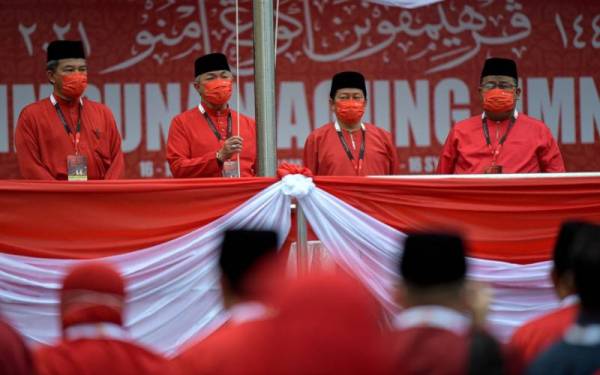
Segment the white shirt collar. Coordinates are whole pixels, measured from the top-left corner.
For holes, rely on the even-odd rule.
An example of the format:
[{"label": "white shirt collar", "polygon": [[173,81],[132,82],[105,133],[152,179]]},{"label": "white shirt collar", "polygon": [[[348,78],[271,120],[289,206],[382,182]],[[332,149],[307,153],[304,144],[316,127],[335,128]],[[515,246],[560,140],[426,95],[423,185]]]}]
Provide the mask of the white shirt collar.
[{"label": "white shirt collar", "polygon": [[[201,114],[203,114],[207,111],[206,110],[203,106],[202,103],[199,103],[198,106],[199,112],[200,110]],[[228,108],[229,110],[229,105],[227,105],[226,109],[225,109],[221,112],[227,112]]]},{"label": "white shirt collar", "polygon": [[[338,132],[341,132],[341,127],[338,122],[337,119],[334,123],[335,130]],[[360,126],[363,131],[366,131],[366,129],[364,125],[365,124],[361,122]]]},{"label": "white shirt collar", "polygon": [[247,322],[252,321],[263,319],[269,316],[269,308],[263,304],[259,302],[253,301],[248,301],[235,304],[229,310],[230,317],[230,321],[235,324],[239,324]]},{"label": "white shirt collar", "polygon": [[[518,117],[519,113],[517,109],[515,107],[513,114],[513,115],[515,119],[515,121]],[[484,111],[481,116],[482,119],[486,118],[486,115]]]},{"label": "white shirt collar", "polygon": [[579,298],[577,294],[573,294],[565,297],[560,303],[561,307],[566,307],[574,305],[579,303]]},{"label": "white shirt collar", "polygon": [[400,330],[418,327],[429,327],[442,329],[450,331],[458,335],[464,335],[471,329],[471,319],[455,310],[440,306],[432,306],[418,306],[406,309],[396,316],[393,324],[395,328]]},{"label": "white shirt collar", "polygon": [[585,346],[593,346],[600,345],[600,324],[594,324],[582,326],[583,325],[574,324],[569,328],[565,334],[564,339],[565,342],[572,345]]},{"label": "white shirt collar", "polygon": [[[57,101],[53,94],[50,95],[50,100],[53,106],[55,106],[57,103]],[[83,106],[83,97],[82,95],[79,99],[80,105]]]}]

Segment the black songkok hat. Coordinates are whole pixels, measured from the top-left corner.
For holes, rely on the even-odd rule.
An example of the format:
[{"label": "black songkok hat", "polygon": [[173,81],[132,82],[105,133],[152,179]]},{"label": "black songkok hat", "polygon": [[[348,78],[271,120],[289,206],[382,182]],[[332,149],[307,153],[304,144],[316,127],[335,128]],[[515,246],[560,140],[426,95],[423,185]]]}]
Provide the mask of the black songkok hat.
[{"label": "black songkok hat", "polygon": [[576,238],[576,234],[582,229],[588,227],[592,227],[592,224],[581,221],[567,221],[562,224],[559,231],[553,251],[553,260],[555,272],[560,276],[564,274],[567,271],[572,270],[573,246]]},{"label": "black songkok hat", "polygon": [[465,251],[462,239],[455,235],[436,233],[425,233],[421,234],[413,234],[408,236],[404,244],[404,249],[400,263],[400,272],[404,280],[409,286],[420,287],[433,287],[464,280],[467,266],[465,256]]},{"label": "black songkok hat", "polygon": [[483,77],[492,75],[495,76],[499,76],[499,75],[512,77],[516,80],[518,80],[518,76],[516,62],[510,59],[500,58],[493,57],[486,60],[482,71],[480,79],[483,79]]},{"label": "black songkok hat", "polygon": [[85,59],[85,55],[83,45],[81,41],[57,40],[49,43],[47,50],[47,62],[57,60],[72,58],[80,58]]},{"label": "black songkok hat", "polygon": [[224,70],[231,71],[225,55],[221,53],[212,53],[199,57],[195,62],[195,73],[194,78],[204,73],[213,71]]},{"label": "black songkok hat", "polygon": [[361,89],[366,99],[367,94],[364,76],[360,73],[352,71],[346,71],[338,73],[333,76],[332,81],[330,93],[330,98],[334,99],[337,90],[347,88],[354,88]]},{"label": "black songkok hat", "polygon": [[252,230],[227,230],[224,235],[219,262],[222,274],[228,282],[231,288],[238,293],[243,293],[244,288],[243,284],[246,277],[265,257],[276,252],[278,247],[278,237],[277,233],[272,231]]}]

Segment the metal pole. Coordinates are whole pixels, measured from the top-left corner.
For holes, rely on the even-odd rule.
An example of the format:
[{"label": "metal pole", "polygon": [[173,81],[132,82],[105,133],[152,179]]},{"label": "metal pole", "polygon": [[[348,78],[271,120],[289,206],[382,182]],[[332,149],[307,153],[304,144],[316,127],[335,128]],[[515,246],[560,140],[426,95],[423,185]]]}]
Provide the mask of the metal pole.
[{"label": "metal pole", "polygon": [[258,155],[258,175],[272,177],[276,175],[276,128],[275,105],[275,79],[274,58],[273,5],[272,0],[254,0],[253,5],[254,49],[255,100],[255,113],[257,129]]},{"label": "metal pole", "polygon": [[297,267],[297,275],[303,275],[309,272],[308,256],[307,229],[305,216],[299,200],[296,200],[297,237],[296,255]]}]

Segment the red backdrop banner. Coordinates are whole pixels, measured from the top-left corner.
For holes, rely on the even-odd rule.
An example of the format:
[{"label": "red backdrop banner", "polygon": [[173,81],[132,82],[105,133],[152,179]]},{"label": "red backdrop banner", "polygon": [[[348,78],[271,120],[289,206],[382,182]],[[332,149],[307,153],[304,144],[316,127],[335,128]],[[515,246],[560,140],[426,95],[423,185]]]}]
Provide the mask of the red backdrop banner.
[{"label": "red backdrop banner", "polygon": [[[281,1],[278,18],[276,78],[277,141],[280,160],[298,162],[307,133],[330,119],[328,105],[329,79],[340,70],[360,70],[368,78],[369,106],[365,120],[391,131],[399,152],[401,173],[429,173],[434,169],[439,151],[453,122],[481,112],[477,87],[483,60],[489,56],[506,56],[517,60],[523,93],[518,107],[525,112],[546,122],[559,142],[569,171],[600,170],[600,98],[598,93],[600,64],[600,2],[592,0],[569,2],[558,0],[536,1],[502,0],[473,1],[463,0],[446,1],[413,10],[384,6],[366,1]],[[169,176],[164,149],[171,118],[199,101],[192,86],[194,58],[208,52],[223,51],[235,69],[235,2],[202,0],[174,1],[103,1],[95,0],[50,2],[39,0],[4,1],[0,11],[0,58],[0,178],[19,177],[13,141],[14,127],[23,106],[47,95],[52,91],[45,77],[45,49],[49,41],[61,38],[83,40],[89,59],[89,97],[105,103],[112,109],[121,131],[129,178]],[[254,116],[252,24],[251,1],[240,1],[240,111]]]}]

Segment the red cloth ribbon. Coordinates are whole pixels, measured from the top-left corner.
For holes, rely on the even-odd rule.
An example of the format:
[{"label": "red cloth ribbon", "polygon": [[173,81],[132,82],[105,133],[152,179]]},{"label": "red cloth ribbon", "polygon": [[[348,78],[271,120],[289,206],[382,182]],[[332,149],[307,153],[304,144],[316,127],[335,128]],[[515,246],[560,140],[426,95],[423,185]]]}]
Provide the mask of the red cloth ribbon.
[{"label": "red cloth ribbon", "polygon": [[301,166],[284,162],[279,165],[279,167],[277,170],[277,175],[280,180],[287,175],[294,174],[301,174],[307,177],[313,177],[313,173],[309,168]]}]

